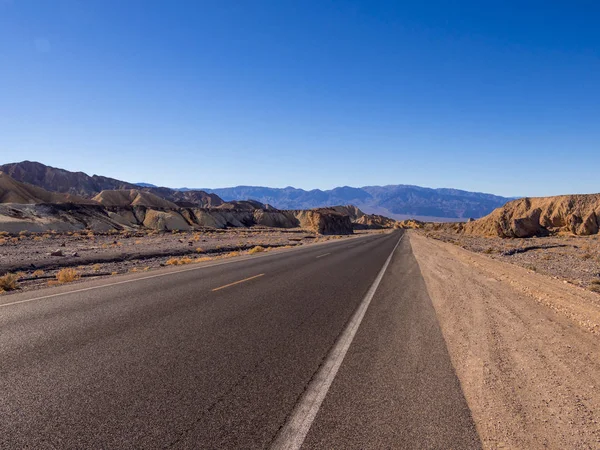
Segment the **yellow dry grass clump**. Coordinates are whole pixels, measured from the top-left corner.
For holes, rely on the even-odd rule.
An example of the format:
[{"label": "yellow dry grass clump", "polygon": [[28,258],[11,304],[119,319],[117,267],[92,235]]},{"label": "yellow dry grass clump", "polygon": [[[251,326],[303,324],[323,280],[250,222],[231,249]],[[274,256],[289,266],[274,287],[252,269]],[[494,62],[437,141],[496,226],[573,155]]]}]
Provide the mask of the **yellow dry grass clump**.
[{"label": "yellow dry grass clump", "polygon": [[208,257],[200,257],[195,260],[195,262],[203,262],[210,261],[214,258]]},{"label": "yellow dry grass clump", "polygon": [[0,277],[0,292],[6,291],[10,291],[15,290],[19,288],[18,281],[18,276],[10,273],[8,273]]},{"label": "yellow dry grass clump", "polygon": [[181,258],[170,258],[166,263],[166,265],[180,265],[189,264],[195,261],[191,258],[187,257],[183,257]]},{"label": "yellow dry grass clump", "polygon": [[262,252],[266,251],[265,250],[265,248],[261,246],[256,246],[251,249],[250,249],[248,253],[250,254],[254,254]]},{"label": "yellow dry grass clump", "polygon": [[77,280],[81,277],[78,271],[72,268],[66,268],[59,271],[56,275],[56,282],[60,284],[72,282]]}]

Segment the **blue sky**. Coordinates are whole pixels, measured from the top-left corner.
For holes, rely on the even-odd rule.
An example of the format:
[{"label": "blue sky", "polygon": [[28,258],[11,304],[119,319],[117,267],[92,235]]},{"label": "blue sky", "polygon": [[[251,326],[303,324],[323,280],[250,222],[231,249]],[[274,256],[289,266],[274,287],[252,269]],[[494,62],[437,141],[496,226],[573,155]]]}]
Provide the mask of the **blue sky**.
[{"label": "blue sky", "polygon": [[434,187],[451,187],[513,196],[599,192],[600,186],[600,7],[597,2],[529,1],[460,2],[306,1],[201,1],[100,0],[64,1],[0,0],[0,159],[2,163],[29,159],[64,168],[175,187],[221,187],[245,184],[277,187],[326,188],[343,185],[410,184]]}]

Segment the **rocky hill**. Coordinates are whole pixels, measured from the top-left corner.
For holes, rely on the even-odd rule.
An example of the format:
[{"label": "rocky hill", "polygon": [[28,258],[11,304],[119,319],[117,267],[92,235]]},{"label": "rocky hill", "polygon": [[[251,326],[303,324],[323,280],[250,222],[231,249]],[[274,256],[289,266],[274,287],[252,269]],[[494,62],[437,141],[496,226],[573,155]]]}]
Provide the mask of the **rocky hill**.
[{"label": "rocky hill", "polygon": [[95,202],[76,195],[51,192],[33,185],[18,182],[6,174],[0,171],[0,203],[34,204],[45,203],[66,203],[89,204],[95,204]]},{"label": "rocky hill", "polygon": [[537,198],[525,198],[512,201],[494,211],[486,217],[464,224],[463,232],[468,234],[484,236],[515,237],[521,238],[537,236],[544,236],[561,232],[568,232],[578,235],[598,234],[600,226],[600,194],[590,194],[588,195],[571,195]]},{"label": "rocky hill", "polygon": [[484,216],[511,199],[494,195],[451,189],[433,189],[407,185],[390,185],[388,186],[369,186],[360,188],[342,187],[324,191],[318,189],[307,191],[290,187],[280,189],[276,188],[243,186],[219,189],[206,189],[207,192],[215,193],[226,201],[233,200],[254,199],[281,209],[303,209],[344,204],[353,204],[368,213],[381,215],[404,220],[407,216],[432,220],[477,218]]},{"label": "rocky hill", "polygon": [[125,208],[133,206],[143,206],[151,208],[170,209],[177,209],[178,205],[148,192],[141,191],[136,189],[130,189],[128,190],[107,190],[103,191],[94,197],[93,200],[106,207],[114,207]]},{"label": "rocky hill", "polygon": [[8,175],[16,181],[40,187],[48,191],[70,194],[87,198],[91,198],[106,190],[136,190],[150,193],[174,203],[180,203],[184,206],[214,207],[220,205],[224,202],[215,194],[209,194],[200,190],[190,190],[183,192],[168,188],[156,187],[146,184],[145,187],[136,184],[97,175],[90,176],[82,172],[73,172],[45,165],[37,162],[25,161],[17,163],[11,163],[0,166],[0,170]]},{"label": "rocky hill", "polygon": [[55,193],[33,185],[18,182],[0,171],[0,231],[15,233],[26,231],[36,232],[89,230],[103,232],[112,230],[137,229],[147,229],[161,231],[240,227],[260,226],[275,228],[303,228],[322,234],[353,234],[353,220],[356,216],[367,217],[358,210],[350,206],[328,209],[292,211],[282,211],[254,201],[229,202],[212,208],[203,208],[198,206],[184,207],[146,191],[138,189],[104,190],[90,200],[73,194]]}]

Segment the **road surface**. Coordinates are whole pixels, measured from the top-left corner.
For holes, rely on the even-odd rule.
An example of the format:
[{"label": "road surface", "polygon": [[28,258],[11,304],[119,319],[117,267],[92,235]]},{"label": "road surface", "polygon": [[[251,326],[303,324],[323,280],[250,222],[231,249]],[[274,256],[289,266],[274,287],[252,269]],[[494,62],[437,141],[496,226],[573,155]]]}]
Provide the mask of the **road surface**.
[{"label": "road surface", "polygon": [[[0,448],[290,448],[323,449],[414,448],[480,448],[480,442],[409,242],[398,233],[366,236],[202,265],[185,266],[0,297]],[[305,431],[297,433],[299,419]]]}]

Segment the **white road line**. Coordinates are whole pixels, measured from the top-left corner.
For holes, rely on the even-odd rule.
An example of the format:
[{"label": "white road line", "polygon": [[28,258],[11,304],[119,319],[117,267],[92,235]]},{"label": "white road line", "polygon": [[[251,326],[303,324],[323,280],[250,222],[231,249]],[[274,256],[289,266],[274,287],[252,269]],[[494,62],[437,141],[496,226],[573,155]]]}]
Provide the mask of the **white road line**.
[{"label": "white road line", "polygon": [[316,259],[330,255],[332,253],[327,253],[325,254],[321,254],[323,255],[316,256]]},{"label": "white road line", "polygon": [[[278,252],[261,255],[243,257],[239,258],[235,258],[231,260],[202,266],[183,269],[176,271],[146,276],[133,279],[120,281],[86,288],[79,289],[38,297],[8,303],[0,304],[0,308],[3,307],[52,298],[75,293],[83,292],[119,285],[131,283],[139,281],[177,274],[195,270],[199,270],[248,260],[249,259],[255,259],[279,255],[289,252],[305,249],[309,250],[315,247],[297,247],[290,249],[285,249]],[[330,241],[316,244],[317,245],[332,243],[337,243],[333,242]],[[354,239],[359,239],[364,237],[368,237],[369,235],[364,236],[358,236]]]},{"label": "white road line", "polygon": [[404,236],[403,234],[388,257],[376,278],[346,327],[332,348],[327,358],[316,373],[287,421],[280,430],[270,450],[296,450],[300,449],[308,433],[326,395],[338,371],[358,329],[373,297],[384,275],[396,249]]}]

